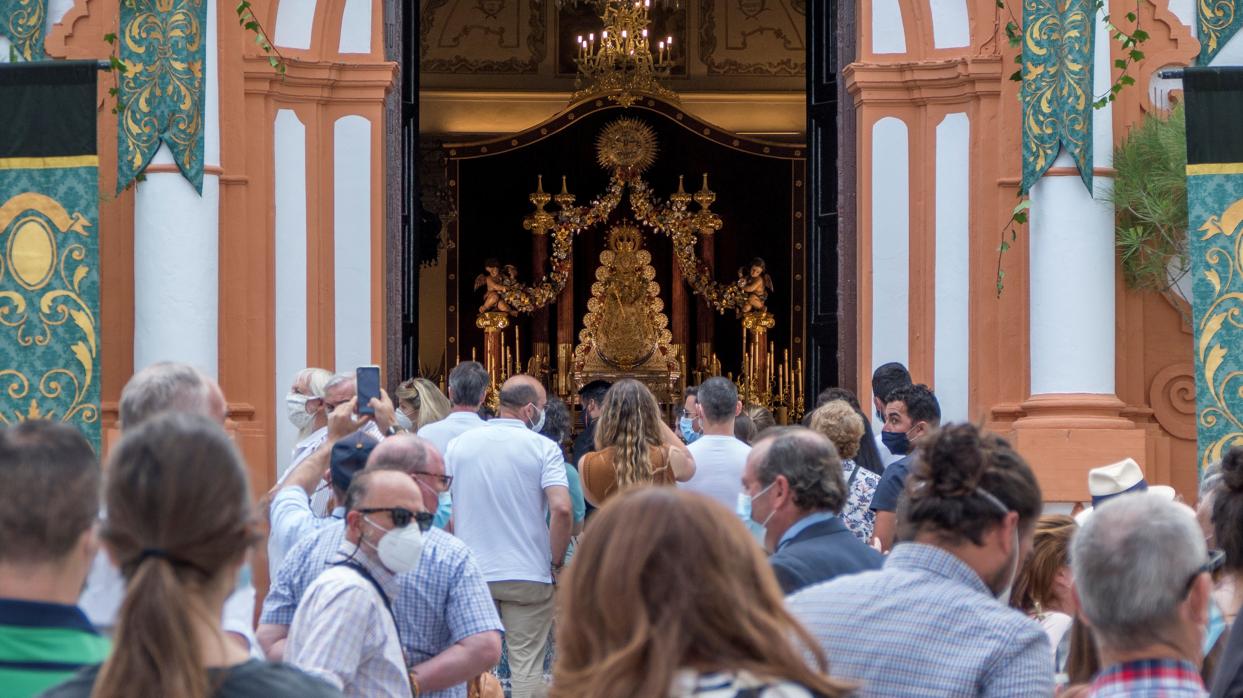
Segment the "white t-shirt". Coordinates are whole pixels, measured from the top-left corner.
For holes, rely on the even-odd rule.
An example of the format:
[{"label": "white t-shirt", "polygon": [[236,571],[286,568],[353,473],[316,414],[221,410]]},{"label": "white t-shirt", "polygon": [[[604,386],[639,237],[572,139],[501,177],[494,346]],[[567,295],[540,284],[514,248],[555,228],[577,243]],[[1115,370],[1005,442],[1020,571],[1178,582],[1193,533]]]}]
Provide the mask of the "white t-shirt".
[{"label": "white t-shirt", "polygon": [[467,431],[484,426],[487,423],[474,412],[452,412],[442,419],[425,425],[417,431],[417,436],[425,439],[435,445],[443,457],[449,442]]},{"label": "white t-shirt", "polygon": [[737,497],[742,491],[741,479],[746,459],[751,450],[750,446],[732,436],[714,435],[705,434],[687,447],[694,458],[696,470],[693,477],[688,482],[678,483],[678,487],[705,495],[719,501],[733,512],[737,504]]},{"label": "white t-shirt", "polygon": [[549,439],[529,430],[522,421],[514,419],[493,419],[449,442],[444,455],[447,473],[453,477],[451,492],[453,500],[454,534],[469,546],[474,553],[485,581],[527,581],[551,583],[551,557],[546,488],[556,486],[569,488],[561,449]]}]

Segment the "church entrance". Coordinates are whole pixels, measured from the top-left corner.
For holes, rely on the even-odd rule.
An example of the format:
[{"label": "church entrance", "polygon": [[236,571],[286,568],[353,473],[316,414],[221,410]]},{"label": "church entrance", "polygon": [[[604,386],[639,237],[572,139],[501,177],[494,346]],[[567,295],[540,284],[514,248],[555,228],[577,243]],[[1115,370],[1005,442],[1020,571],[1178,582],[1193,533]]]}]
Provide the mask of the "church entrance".
[{"label": "church entrance", "polygon": [[[403,376],[425,375],[438,382],[461,359],[485,360],[496,375],[534,372],[566,399],[593,378],[640,377],[668,403],[679,402],[681,389],[714,374],[731,375],[750,396],[797,420],[816,387],[851,384],[854,373],[854,234],[839,235],[839,227],[853,227],[852,195],[838,184],[853,179],[853,123],[839,110],[839,67],[854,57],[852,11],[827,0],[780,3],[786,17],[799,17],[801,64],[789,61],[781,93],[766,93],[763,80],[743,74],[712,75],[713,55],[703,47],[716,20],[738,23],[769,7],[764,3],[712,3],[712,7],[660,5],[653,24],[661,33],[698,30],[692,54],[672,66],[669,95],[643,94],[625,106],[605,96],[574,99],[550,117],[510,130],[443,133],[447,102],[471,98],[503,122],[508,103],[539,100],[490,85],[486,75],[458,79],[441,71],[435,39],[448,30],[434,0],[402,17],[402,169],[400,367]],[[719,101],[741,104],[771,98],[775,111],[797,99],[801,117],[790,130],[749,129],[745,112],[726,112],[731,128],[721,128],[689,86],[697,59],[710,67],[700,82],[725,91]],[[591,19],[596,3],[584,3],[569,14],[559,5],[547,9],[556,18],[549,35],[565,39],[568,22]],[[552,50],[552,72],[573,70],[557,63],[576,44]],[[445,89],[457,79],[470,88]]]}]

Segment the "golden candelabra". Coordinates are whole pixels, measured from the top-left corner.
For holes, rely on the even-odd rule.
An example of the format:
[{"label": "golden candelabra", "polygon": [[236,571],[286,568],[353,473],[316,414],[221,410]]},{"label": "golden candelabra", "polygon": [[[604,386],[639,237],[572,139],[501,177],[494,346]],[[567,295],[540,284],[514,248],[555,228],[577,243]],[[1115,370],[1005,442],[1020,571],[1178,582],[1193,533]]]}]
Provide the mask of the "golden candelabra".
[{"label": "golden candelabra", "polygon": [[643,94],[651,94],[676,102],[677,96],[658,82],[669,76],[672,67],[673,37],[669,36],[656,41],[654,55],[649,33],[651,0],[604,0],[602,16],[603,28],[599,36],[594,33],[577,36],[579,73],[575,87],[585,86],[575,92],[572,99],[576,101],[588,96],[602,94],[624,107],[630,106]]}]

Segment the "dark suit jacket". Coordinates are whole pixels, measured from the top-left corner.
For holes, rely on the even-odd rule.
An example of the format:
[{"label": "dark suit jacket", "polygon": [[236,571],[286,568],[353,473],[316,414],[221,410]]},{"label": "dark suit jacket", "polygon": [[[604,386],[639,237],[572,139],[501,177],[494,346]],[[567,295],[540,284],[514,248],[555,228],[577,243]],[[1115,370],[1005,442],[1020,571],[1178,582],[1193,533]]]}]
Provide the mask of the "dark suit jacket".
[{"label": "dark suit jacket", "polygon": [[780,546],[769,559],[784,594],[789,595],[805,587],[832,579],[838,576],[852,574],[881,568],[884,559],[882,554],[862,542],[852,534],[837,516],[830,519],[810,526]]}]

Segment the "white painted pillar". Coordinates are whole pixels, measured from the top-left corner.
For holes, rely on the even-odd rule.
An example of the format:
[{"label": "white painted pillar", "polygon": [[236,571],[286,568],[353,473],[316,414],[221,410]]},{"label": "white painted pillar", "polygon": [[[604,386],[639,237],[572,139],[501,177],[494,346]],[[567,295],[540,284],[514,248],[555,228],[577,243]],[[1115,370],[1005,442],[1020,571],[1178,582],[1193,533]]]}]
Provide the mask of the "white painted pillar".
[{"label": "white painted pillar", "polygon": [[935,128],[935,283],[934,368],[935,390],[941,408],[942,422],[972,421],[969,409],[970,381],[970,174],[970,120],[965,112],[948,113]]},{"label": "white painted pillar", "polygon": [[[135,299],[134,364],[135,371],[160,360],[186,361],[214,377],[218,374],[219,175],[206,172],[201,197],[179,172],[147,172],[145,181],[136,185],[134,236],[134,285]],[[217,0],[207,0],[204,83],[204,158],[207,168],[219,168],[220,156],[217,22]],[[175,165],[168,149],[162,145],[151,164]]]},{"label": "white painted pillar", "polygon": [[[1032,395],[1082,393],[1114,395],[1115,391],[1115,267],[1113,206],[1105,199],[1113,179],[1098,174],[1094,179],[1094,197],[1087,192],[1070,156],[1063,151],[1052,165],[1056,171],[1041,178],[1032,188],[1030,222],[1030,390]],[[1111,168],[1113,143],[1112,104],[1093,112],[1093,156],[1095,168]],[[1110,86],[1109,30],[1097,15],[1094,58],[1095,91],[1102,94]]]},{"label": "white painted pillar", "polygon": [[[871,210],[871,347],[869,373],[882,364],[895,361],[909,366],[910,171],[909,132],[907,124],[897,117],[885,116],[872,125],[871,161],[872,165]],[[870,405],[871,396],[861,395],[861,401]],[[875,429],[879,432],[882,425],[875,421]]]},{"label": "white painted pillar", "polygon": [[275,252],[274,257],[275,339],[274,413],[277,417],[275,461],[279,477],[288,466],[298,431],[286,418],[285,396],[295,375],[307,365],[308,306],[307,281],[307,210],[306,128],[292,109],[279,109],[274,122],[274,194]]}]

